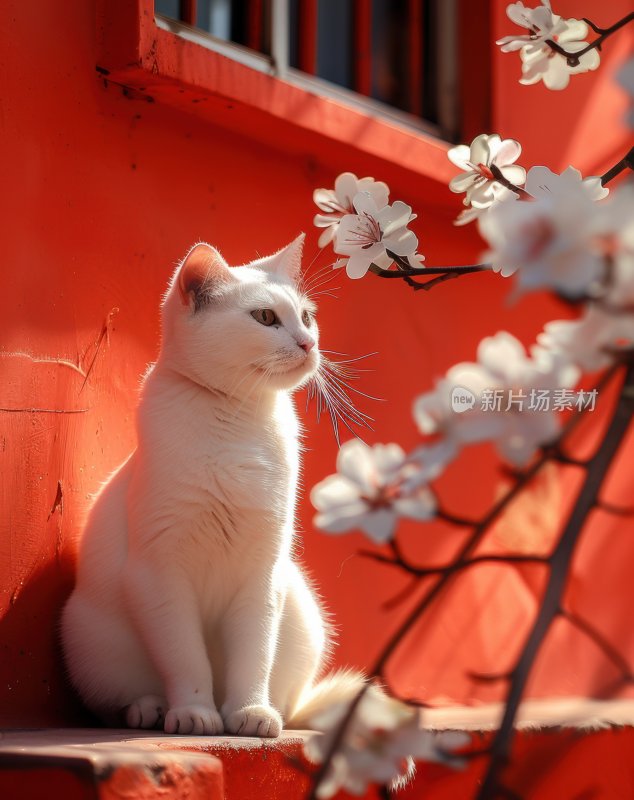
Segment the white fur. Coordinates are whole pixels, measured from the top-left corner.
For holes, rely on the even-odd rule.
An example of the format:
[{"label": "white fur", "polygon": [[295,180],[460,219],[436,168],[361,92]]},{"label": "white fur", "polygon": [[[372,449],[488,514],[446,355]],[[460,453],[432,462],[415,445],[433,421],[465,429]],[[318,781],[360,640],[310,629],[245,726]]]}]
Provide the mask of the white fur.
[{"label": "white fur", "polygon": [[[164,727],[166,732],[276,736],[285,721],[308,722],[300,707],[309,701],[311,707],[353,695],[362,678],[345,676],[314,689],[327,644],[326,630],[318,604],[293,557],[293,519],[299,472],[299,428],[290,393],[314,374],[320,362],[317,344],[317,325],[302,323],[302,312],[311,305],[295,288],[303,238],[279,253],[248,266],[230,269],[211,247],[199,244],[176,271],[162,307],[163,339],[158,359],[145,376],[137,417],[138,447],[104,486],[92,509],[81,544],[76,587],[63,612],[62,635],[68,673],[86,705],[112,725],[122,720],[132,727]],[[253,319],[252,310],[273,309],[282,324],[266,327]],[[206,276],[198,290],[189,288],[202,268]]]}]

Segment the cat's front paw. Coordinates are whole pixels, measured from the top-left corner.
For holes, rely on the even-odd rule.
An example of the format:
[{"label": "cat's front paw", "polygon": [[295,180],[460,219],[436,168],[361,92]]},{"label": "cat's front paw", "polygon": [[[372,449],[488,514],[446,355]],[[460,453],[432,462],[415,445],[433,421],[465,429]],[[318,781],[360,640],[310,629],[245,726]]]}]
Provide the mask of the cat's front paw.
[{"label": "cat's front paw", "polygon": [[219,735],[224,729],[222,718],[216,709],[202,705],[189,705],[170,709],[165,718],[164,731],[169,734]]},{"label": "cat's front paw", "polygon": [[278,737],[282,730],[283,722],[279,713],[273,708],[267,705],[249,705],[224,714],[225,732],[237,735],[259,737]]}]

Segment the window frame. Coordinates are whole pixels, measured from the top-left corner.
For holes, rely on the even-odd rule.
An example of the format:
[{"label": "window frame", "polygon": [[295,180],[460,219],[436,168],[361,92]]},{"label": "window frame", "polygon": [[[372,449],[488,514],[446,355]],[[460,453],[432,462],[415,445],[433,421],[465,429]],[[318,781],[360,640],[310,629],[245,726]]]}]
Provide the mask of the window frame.
[{"label": "window frame", "polygon": [[[220,99],[250,109],[264,119],[274,118],[278,121],[342,143],[436,181],[447,182],[454,172],[445,156],[449,145],[441,139],[438,127],[382,103],[288,66],[287,0],[273,0],[272,58],[234,43],[223,41],[184,23],[154,15],[154,0],[99,0],[97,20],[98,72],[103,79],[133,90],[150,100],[154,99],[184,108],[198,116],[213,118],[216,124],[223,124],[210,110],[214,105],[203,101]],[[481,116],[485,104],[478,101],[470,87],[465,85],[464,93],[470,100],[469,108],[477,108]],[[473,65],[462,73],[475,84]],[[452,66],[450,80],[455,88],[457,69]],[[470,0],[454,0],[460,5],[469,5]],[[457,47],[464,38],[459,31]],[[478,19],[482,28],[483,14]]]}]

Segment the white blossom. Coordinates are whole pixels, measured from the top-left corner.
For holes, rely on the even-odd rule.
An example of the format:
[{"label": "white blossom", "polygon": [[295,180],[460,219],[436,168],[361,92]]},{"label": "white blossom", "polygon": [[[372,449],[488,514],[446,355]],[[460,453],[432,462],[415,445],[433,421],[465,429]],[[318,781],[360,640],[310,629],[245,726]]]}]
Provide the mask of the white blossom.
[{"label": "white blossom", "polygon": [[561,18],[552,14],[549,0],[542,0],[542,5],[535,8],[526,8],[522,2],[511,3],[507,6],[506,13],[510,20],[516,24],[529,30],[529,34],[515,34],[503,37],[495,42],[501,46],[502,52],[513,52],[528,46],[544,42],[547,39],[557,36],[562,22]]},{"label": "white blossom", "polygon": [[[331,798],[342,789],[356,796],[364,795],[370,784],[393,785],[408,779],[413,773],[413,760],[442,762],[457,767],[463,766],[459,758],[449,758],[448,753],[469,744],[470,735],[460,732],[433,732],[422,728],[420,713],[410,706],[391,698],[371,686],[360,701],[344,737],[317,792],[319,798]],[[304,746],[306,757],[314,763],[323,763],[337,730],[349,708],[349,703],[339,703],[320,713],[311,723],[326,733],[313,735]]]},{"label": "white blossom", "polygon": [[495,204],[488,214],[479,219],[479,231],[492,249],[484,257],[491,262],[494,270],[506,277],[518,271],[517,284],[520,290],[532,290],[540,288],[550,288],[572,297],[586,295],[605,276],[605,261],[603,247],[596,242],[597,222],[598,217],[591,190],[580,188],[581,182],[565,179],[550,191],[538,192],[533,202],[519,202],[508,199]]},{"label": "white blossom", "polygon": [[486,207],[478,207],[469,205],[468,201],[462,201],[467,207],[460,212],[453,224],[457,226],[462,226],[474,221],[476,221],[498,202],[507,199],[517,199],[517,194],[511,190],[497,183],[492,184],[493,198],[491,204]]},{"label": "white blossom", "polygon": [[399,201],[379,209],[370,194],[360,191],[353,199],[353,205],[356,213],[343,216],[336,231],[334,248],[336,253],[347,256],[346,270],[349,277],[355,279],[363,277],[373,262],[384,269],[393,263],[387,251],[406,258],[415,254],[418,244],[417,236],[406,227],[416,216],[409,205]]},{"label": "white blossom", "polygon": [[597,304],[589,303],[580,318],[573,320],[556,320],[546,323],[544,330],[538,337],[538,343],[553,353],[561,354],[585,371],[592,372],[610,366],[614,361],[615,355],[629,351],[634,351],[634,313],[628,311],[604,310]]},{"label": "white blossom", "polygon": [[585,22],[572,18],[564,19],[552,12],[548,0],[542,0],[542,5],[534,9],[526,8],[522,2],[516,2],[507,6],[507,14],[512,21],[530,31],[527,35],[509,35],[497,41],[503,52],[519,51],[522,62],[522,77],[519,82],[528,86],[542,80],[547,88],[555,90],[564,89],[569,83],[570,75],[595,70],[599,65],[601,57],[595,48],[580,56],[578,66],[570,66],[564,56],[554,50],[546,41],[551,41],[559,45],[571,54],[583,50],[587,45],[588,26]]},{"label": "white blossom", "polygon": [[358,178],[354,173],[346,172],[341,174],[336,178],[334,189],[316,189],[313,194],[313,200],[323,213],[314,216],[314,226],[324,228],[318,243],[321,248],[327,246],[333,240],[340,221],[343,216],[354,212],[353,201],[355,196],[360,192],[367,192],[372,198],[379,210],[388,204],[389,190],[387,185],[370,177]]},{"label": "white blossom", "polygon": [[436,512],[436,499],[427,482],[439,473],[448,459],[444,454],[432,451],[426,456],[419,453],[411,464],[398,444],[378,444],[371,447],[356,439],[343,444],[337,456],[337,472],[314,486],[311,492],[311,500],[318,512],[314,521],[317,527],[327,532],[337,534],[359,529],[377,543],[383,543],[392,538],[399,518],[404,517],[422,521],[430,519]]},{"label": "white blossom", "polygon": [[583,177],[580,171],[570,165],[559,175],[543,165],[529,168],[524,189],[535,198],[543,198],[553,195],[559,195],[564,203],[570,195],[576,192],[583,192],[591,201],[598,201],[608,197],[609,189],[601,184],[601,177],[595,176]]},{"label": "white blossom", "polygon": [[505,179],[517,186],[523,185],[526,175],[525,170],[514,163],[521,153],[521,145],[517,141],[510,139],[502,140],[498,134],[481,134],[474,139],[470,146],[459,145],[447,151],[449,160],[466,173],[452,178],[449,184],[450,190],[455,193],[467,193],[463,204],[482,209],[490,206],[496,200],[496,192],[504,187],[496,180],[491,168],[493,166],[498,168]]},{"label": "white blossom", "polygon": [[[478,347],[477,362],[463,362],[452,367],[443,378],[438,381],[435,389],[417,398],[412,411],[421,433],[439,435],[458,446],[485,441],[492,441],[502,457],[517,465],[525,465],[538,448],[552,440],[559,430],[559,418],[551,412],[530,410],[529,404],[531,391],[560,389],[575,385],[580,371],[562,354],[551,352],[542,347],[533,347],[528,355],[523,345],[508,332],[500,332],[494,336],[483,339]],[[470,407],[460,411],[455,408],[455,391],[465,392],[474,399]]]}]

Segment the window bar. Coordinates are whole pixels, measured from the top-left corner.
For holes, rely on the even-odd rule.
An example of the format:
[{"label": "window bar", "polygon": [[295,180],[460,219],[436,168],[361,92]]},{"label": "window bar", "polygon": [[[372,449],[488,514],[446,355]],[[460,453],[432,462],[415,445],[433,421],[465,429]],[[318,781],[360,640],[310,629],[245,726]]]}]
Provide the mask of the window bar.
[{"label": "window bar", "polygon": [[263,20],[263,4],[262,0],[250,0],[248,7],[247,40],[247,46],[251,49],[261,52],[263,44],[262,38]]},{"label": "window bar", "polygon": [[459,18],[457,12],[457,0],[444,0],[438,6],[438,28],[435,34],[443,46],[439,49],[438,72],[438,119],[443,136],[450,141],[455,141],[458,135],[457,50],[457,22]]},{"label": "window bar", "polygon": [[371,0],[354,0],[354,43],[353,47],[354,57],[354,90],[366,96],[372,96],[372,17]]},{"label": "window bar", "polygon": [[195,27],[197,18],[197,0],[180,0],[180,19],[184,22]]},{"label": "window bar", "polygon": [[289,64],[289,4],[288,0],[272,0],[271,52],[271,56],[275,74],[282,77],[287,73]]},{"label": "window bar", "polygon": [[306,73],[313,75],[316,73],[317,59],[317,0],[303,0],[299,3],[298,38],[298,62],[299,69]]},{"label": "window bar", "polygon": [[423,5],[425,0],[408,0],[408,103],[410,113],[422,117],[423,99]]}]

